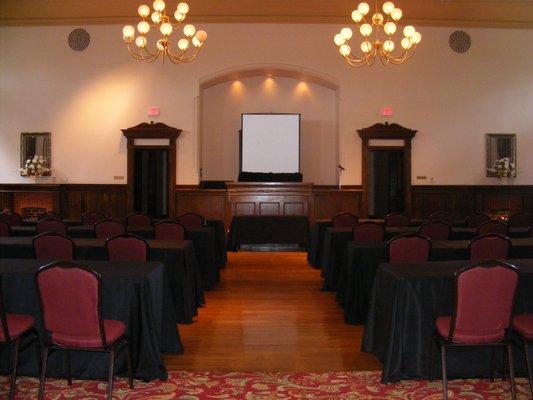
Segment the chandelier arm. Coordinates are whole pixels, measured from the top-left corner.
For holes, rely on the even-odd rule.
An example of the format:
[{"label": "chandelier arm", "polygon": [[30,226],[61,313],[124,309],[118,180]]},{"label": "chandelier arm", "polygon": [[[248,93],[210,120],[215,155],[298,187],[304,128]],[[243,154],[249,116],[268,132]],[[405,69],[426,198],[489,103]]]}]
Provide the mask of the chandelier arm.
[{"label": "chandelier arm", "polygon": [[148,55],[149,56],[145,56],[142,52],[138,53],[131,48],[130,44],[128,44],[128,50],[129,52],[136,60],[143,61],[151,62],[157,58],[157,54],[153,54],[149,52],[149,51],[145,49],[145,50]]},{"label": "chandelier arm", "polygon": [[194,54],[188,57],[185,57],[185,53],[186,52],[182,53],[179,57],[173,56],[176,57],[177,62],[173,62],[176,64],[182,62],[190,62],[197,58],[200,52],[200,48],[197,48],[197,49]]}]

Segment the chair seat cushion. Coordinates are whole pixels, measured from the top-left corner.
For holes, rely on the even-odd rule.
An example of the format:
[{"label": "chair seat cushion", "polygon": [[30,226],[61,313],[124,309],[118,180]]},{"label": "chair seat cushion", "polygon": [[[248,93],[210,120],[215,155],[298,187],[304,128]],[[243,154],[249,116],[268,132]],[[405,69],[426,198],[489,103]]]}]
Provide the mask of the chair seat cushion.
[{"label": "chair seat cushion", "polygon": [[[10,337],[12,340],[16,339],[31,328],[33,327],[34,323],[34,319],[31,315],[15,314],[6,314],[6,320]],[[0,341],[3,342],[6,340],[3,330],[0,325]]]},{"label": "chair seat cushion", "polygon": [[[496,331],[485,332],[481,331],[470,331],[466,332],[455,329],[452,342],[457,343],[472,344],[491,343],[500,342],[505,336],[505,330],[503,329]],[[437,318],[436,322],[437,330],[440,336],[447,340],[449,335],[451,320],[451,316],[443,316]]]},{"label": "chair seat cushion", "polygon": [[[58,333],[52,333],[52,341],[56,344],[61,346],[85,348],[94,348],[103,347],[100,336],[77,336]],[[108,345],[112,344],[120,338],[125,333],[125,326],[122,322],[114,320],[105,320],[103,321],[106,340]]]},{"label": "chair seat cushion", "polygon": [[529,340],[533,340],[533,314],[528,314],[526,315],[518,315],[514,316],[513,321],[513,327],[520,335]]}]

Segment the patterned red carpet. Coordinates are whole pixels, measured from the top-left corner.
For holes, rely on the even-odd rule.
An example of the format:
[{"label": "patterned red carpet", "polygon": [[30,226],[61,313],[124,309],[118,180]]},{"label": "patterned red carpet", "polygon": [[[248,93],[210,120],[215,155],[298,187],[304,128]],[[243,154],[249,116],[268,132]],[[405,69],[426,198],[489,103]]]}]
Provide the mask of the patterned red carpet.
[{"label": "patterned red carpet", "polygon": [[[392,400],[437,400],[442,398],[440,382],[408,381],[386,385],[380,384],[380,371],[370,372],[302,373],[225,373],[197,372],[171,372],[169,381],[164,382],[156,381],[149,383],[136,382],[136,390],[130,390],[125,379],[118,379],[115,384],[114,399],[151,399],[158,400],[177,399],[186,400],[221,399],[244,400],[297,399]],[[498,400],[510,398],[509,383],[498,381],[494,382],[475,380],[456,380],[451,382],[449,395],[451,399],[480,400]],[[104,399],[107,386],[106,382],[86,381],[74,381],[72,387],[67,386],[66,381],[49,379],[46,388],[46,399],[55,400],[89,400]],[[37,399],[38,381],[33,378],[18,378],[16,399]],[[519,400],[531,399],[526,379],[518,379]],[[8,378],[3,376],[0,380],[0,398],[7,398]]]}]

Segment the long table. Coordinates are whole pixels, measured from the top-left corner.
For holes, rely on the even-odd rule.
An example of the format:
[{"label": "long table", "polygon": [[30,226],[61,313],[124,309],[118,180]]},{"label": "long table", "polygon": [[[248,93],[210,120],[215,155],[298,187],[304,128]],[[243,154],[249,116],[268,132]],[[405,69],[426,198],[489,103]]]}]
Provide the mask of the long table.
[{"label": "long table", "polygon": [[[193,318],[197,315],[197,308],[204,304],[204,292],[193,246],[192,241],[149,240],[150,251],[148,257],[150,261],[158,261],[164,264],[165,279],[169,282],[178,322],[186,324],[192,323]],[[0,258],[34,258],[32,243],[32,237],[0,237]],[[105,239],[75,238],[74,242],[76,247],[75,258],[86,260],[107,260],[107,255],[105,247]]]},{"label": "long table", "polygon": [[[352,324],[361,324],[366,322],[376,272],[380,264],[388,262],[388,257],[385,243],[375,244],[361,244],[353,242],[348,242],[339,277],[336,298],[339,304],[344,310],[345,322]],[[446,241],[433,243],[429,257],[430,261],[465,260],[469,258],[468,249],[469,241]],[[508,258],[515,259],[528,259],[533,258],[533,238],[518,238],[512,240],[512,247]]]},{"label": "long table", "polygon": [[[426,379],[439,376],[439,351],[435,348],[435,371],[430,372],[430,354],[431,338],[434,331],[436,318],[443,315],[451,315],[453,310],[455,287],[453,274],[460,269],[476,263],[469,261],[443,261],[435,262],[404,264],[381,264],[377,271],[368,318],[363,335],[362,350],[376,355],[383,364],[382,380],[384,383],[406,379]],[[490,377],[490,349],[451,349],[447,353],[448,374],[452,377]],[[533,260],[517,260],[507,260],[519,268],[520,276],[515,302],[515,314],[533,312]],[[523,350],[516,347],[513,352],[517,371],[524,371]]]},{"label": "long table", "polygon": [[[160,353],[165,352],[180,354],[183,350],[176,324],[176,316],[172,305],[173,301],[168,283],[164,277],[164,265],[159,262],[140,263],[79,260],[78,262],[95,270],[102,276],[102,305],[104,318],[120,320],[126,325],[126,331],[131,342],[134,377],[145,380],[167,379],[167,373]],[[41,314],[35,284],[35,273],[39,267],[49,262],[31,259],[0,259],[0,274],[2,278],[5,305],[7,312],[34,315],[38,331],[42,330]],[[108,355],[83,352],[71,352],[72,370],[73,376],[85,379],[105,379],[108,369]],[[22,352],[19,363],[20,374],[37,376],[37,365],[32,349]],[[59,353],[50,357],[48,371],[48,375],[54,377],[64,377],[63,356]],[[2,351],[1,368],[3,374],[7,374],[11,363],[10,351]],[[117,371],[125,371],[126,367],[125,358],[122,356],[117,359]]]}]

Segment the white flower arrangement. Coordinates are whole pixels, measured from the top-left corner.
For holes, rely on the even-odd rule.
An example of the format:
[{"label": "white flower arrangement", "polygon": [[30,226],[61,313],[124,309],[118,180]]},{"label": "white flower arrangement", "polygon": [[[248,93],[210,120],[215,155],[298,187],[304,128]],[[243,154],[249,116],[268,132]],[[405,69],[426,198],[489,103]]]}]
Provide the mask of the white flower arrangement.
[{"label": "white flower arrangement", "polygon": [[21,173],[21,176],[39,176],[48,175],[51,171],[51,169],[46,158],[42,156],[35,155],[33,158],[26,160],[24,167],[20,169]]},{"label": "white flower arrangement", "polygon": [[494,163],[493,167],[487,170],[491,175],[499,178],[506,177],[516,177],[516,169],[514,163],[512,163],[508,157],[503,157],[505,158],[497,159]]}]

